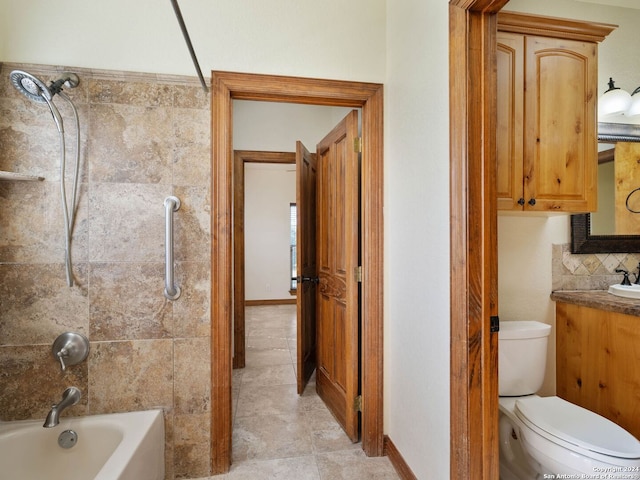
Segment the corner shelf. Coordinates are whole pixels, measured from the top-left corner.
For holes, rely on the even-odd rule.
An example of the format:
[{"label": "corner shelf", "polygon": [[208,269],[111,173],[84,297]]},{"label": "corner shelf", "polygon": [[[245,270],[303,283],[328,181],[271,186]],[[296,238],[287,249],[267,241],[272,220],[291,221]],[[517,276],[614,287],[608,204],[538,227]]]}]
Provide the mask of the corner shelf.
[{"label": "corner shelf", "polygon": [[5,171],[0,171],[0,180],[5,180],[28,181],[43,181],[44,177],[26,174],[23,174]]}]

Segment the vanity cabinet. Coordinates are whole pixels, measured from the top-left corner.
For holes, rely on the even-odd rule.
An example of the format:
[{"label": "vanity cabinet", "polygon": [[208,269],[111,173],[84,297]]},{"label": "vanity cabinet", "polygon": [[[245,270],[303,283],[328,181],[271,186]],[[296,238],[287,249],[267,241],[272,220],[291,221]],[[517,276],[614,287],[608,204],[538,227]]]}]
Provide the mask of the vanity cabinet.
[{"label": "vanity cabinet", "polygon": [[581,22],[506,12],[498,14],[497,52],[497,190],[499,210],[562,212],[591,212],[597,208],[597,44],[615,27],[610,25]]},{"label": "vanity cabinet", "polygon": [[[556,302],[556,390],[559,397],[606,417],[624,428],[636,437],[640,437],[640,317],[633,315],[568,303]],[[632,303],[622,298],[621,305]]]}]

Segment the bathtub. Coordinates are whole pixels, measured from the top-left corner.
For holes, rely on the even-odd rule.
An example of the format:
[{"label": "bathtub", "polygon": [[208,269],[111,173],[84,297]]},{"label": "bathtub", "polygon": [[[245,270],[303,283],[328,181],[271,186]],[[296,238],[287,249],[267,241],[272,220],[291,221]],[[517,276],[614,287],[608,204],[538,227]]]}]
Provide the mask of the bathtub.
[{"label": "bathtub", "polygon": [[[58,426],[51,428],[43,428],[43,419],[0,423],[0,478],[10,480],[164,480],[164,424],[162,410],[145,411],[70,418],[62,417]],[[67,442],[74,445],[66,450],[58,444],[59,436],[68,429],[77,433],[77,441]],[[64,433],[67,438],[73,435]]]}]

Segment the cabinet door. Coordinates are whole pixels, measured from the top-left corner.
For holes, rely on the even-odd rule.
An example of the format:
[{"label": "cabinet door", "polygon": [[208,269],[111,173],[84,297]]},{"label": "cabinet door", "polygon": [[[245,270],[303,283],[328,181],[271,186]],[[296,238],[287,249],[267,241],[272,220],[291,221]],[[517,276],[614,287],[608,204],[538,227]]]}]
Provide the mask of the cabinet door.
[{"label": "cabinet door", "polygon": [[497,37],[497,120],[496,124],[497,148],[497,172],[496,185],[499,210],[522,210],[523,188],[523,115],[524,93],[524,36],[519,34],[498,32]]},{"label": "cabinet door", "polygon": [[[525,40],[525,110],[524,185],[525,210],[580,212],[595,211],[597,203],[597,157],[596,118],[597,44],[588,42],[541,37],[527,36]],[[532,199],[536,201],[534,205],[529,204]]]}]

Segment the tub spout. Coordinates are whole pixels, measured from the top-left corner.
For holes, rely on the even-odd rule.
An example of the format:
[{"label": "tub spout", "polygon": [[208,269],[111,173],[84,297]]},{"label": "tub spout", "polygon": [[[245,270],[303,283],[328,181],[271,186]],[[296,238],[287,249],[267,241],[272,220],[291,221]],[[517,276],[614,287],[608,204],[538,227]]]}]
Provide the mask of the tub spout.
[{"label": "tub spout", "polygon": [[43,427],[48,428],[55,427],[59,422],[59,416],[65,409],[78,403],[81,398],[81,391],[75,387],[69,387],[63,392],[62,399],[58,404],[54,404],[49,412],[43,425]]}]

